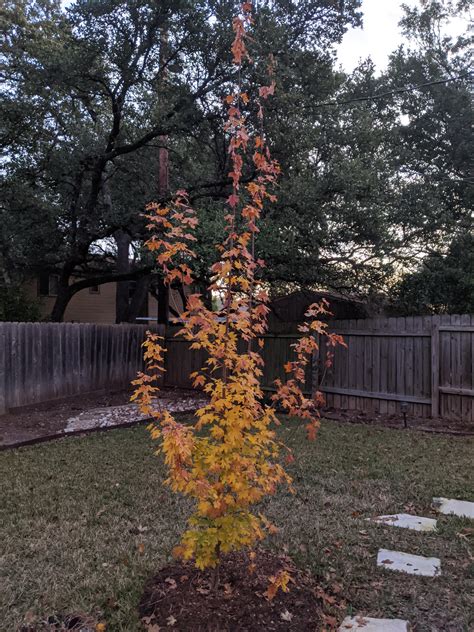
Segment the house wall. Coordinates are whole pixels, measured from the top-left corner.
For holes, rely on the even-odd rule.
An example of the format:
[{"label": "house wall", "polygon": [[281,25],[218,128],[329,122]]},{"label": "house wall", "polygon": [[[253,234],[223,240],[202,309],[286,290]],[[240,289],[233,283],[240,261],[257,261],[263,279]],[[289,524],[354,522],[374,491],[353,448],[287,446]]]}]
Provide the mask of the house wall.
[{"label": "house wall", "polygon": [[[64,322],[111,324],[115,324],[115,305],[116,283],[109,283],[99,286],[99,293],[91,293],[88,287],[75,294],[69,303],[64,316]],[[55,296],[38,296],[38,281],[34,278],[25,285],[26,292],[32,299],[39,302],[42,317],[46,319],[50,316],[55,300]],[[148,314],[149,322],[156,321],[158,313],[158,303],[154,297],[148,294]],[[171,290],[170,305],[176,309],[182,310],[182,301],[178,292]]]},{"label": "house wall", "polygon": [[[110,324],[115,323],[115,299],[116,283],[104,284],[99,287],[99,293],[91,293],[88,288],[82,290],[73,296],[66,310],[64,318],[64,322],[82,322],[87,323]],[[27,284],[27,292],[34,298],[40,302],[40,308],[42,316],[47,319],[50,314],[56,298],[52,296],[46,297],[47,296],[38,297],[38,288],[36,279]]]},{"label": "house wall", "polygon": [[103,284],[99,288],[99,293],[90,293],[89,288],[83,290],[74,295],[67,307],[64,320],[67,322],[83,322],[88,323],[111,324],[115,323],[115,317],[116,283]]}]

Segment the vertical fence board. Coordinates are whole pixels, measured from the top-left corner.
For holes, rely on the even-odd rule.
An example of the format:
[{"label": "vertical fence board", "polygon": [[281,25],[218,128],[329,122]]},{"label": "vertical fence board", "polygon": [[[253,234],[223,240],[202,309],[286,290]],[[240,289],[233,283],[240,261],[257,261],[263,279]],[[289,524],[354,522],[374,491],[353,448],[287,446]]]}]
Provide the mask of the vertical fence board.
[{"label": "vertical fence board", "polygon": [[[340,370],[341,372],[341,384],[347,386],[349,382],[350,369],[350,365],[348,361],[348,348],[344,347],[338,347],[337,350],[338,355],[341,366]],[[346,395],[341,395],[341,404],[344,409],[349,409],[349,397]],[[343,330],[348,327],[348,320],[344,320],[340,322],[340,328]],[[345,343],[348,344],[348,340],[344,339]]]},{"label": "vertical fence board", "polygon": [[[423,337],[418,336],[412,339],[412,347],[411,351],[412,357],[412,362],[413,380],[412,391],[413,395],[418,393],[423,394]],[[423,322],[421,318],[412,318],[407,324],[412,332],[422,333],[423,327]],[[418,417],[422,416],[423,412],[423,408],[421,404],[413,404],[413,414]]]},{"label": "vertical fence board", "polygon": [[[470,337],[472,335],[468,333],[460,333],[460,340],[460,387],[463,389],[472,389],[472,363]],[[470,398],[466,397],[461,397],[460,410],[460,418],[473,421],[471,411],[473,407]],[[462,315],[460,318],[460,324],[466,327],[470,326],[471,319],[469,315]]]},{"label": "vertical fence board", "polygon": [[7,336],[5,324],[0,323],[0,415],[7,413],[7,405],[6,394],[7,384],[6,380],[7,372]]},{"label": "vertical fence board", "polygon": [[440,374],[440,342],[439,321],[434,320],[431,332],[431,417],[437,417],[440,413],[440,396],[439,392]]},{"label": "vertical fence board", "polygon": [[[389,339],[386,337],[380,337],[380,373],[378,382],[379,384],[379,392],[388,392],[388,385],[389,345],[388,347]],[[384,400],[380,400],[379,410],[382,415],[388,413],[388,402]],[[385,331],[388,327],[388,319],[381,319],[378,324],[378,330]]]},{"label": "vertical fence board", "polygon": [[[389,337],[389,351],[388,374],[388,393],[395,394],[397,393],[397,369],[398,363],[397,350],[398,346],[396,337]],[[394,318],[390,318],[388,322],[389,326],[388,329],[393,333],[398,331],[398,319]],[[389,400],[387,403],[387,411],[390,415],[396,413],[396,406],[394,401]]]},{"label": "vertical fence board", "polygon": [[[378,335],[372,338],[373,360],[372,386],[371,388],[372,392],[381,392],[381,339]],[[379,413],[381,410],[383,401],[372,400],[374,401],[374,412]],[[374,330],[378,330],[380,327],[380,319],[376,319],[373,324]]]},{"label": "vertical fence board", "polygon": [[[471,376],[470,383],[470,387],[471,391],[474,391],[474,336],[472,333],[470,337],[471,339],[470,370]],[[470,403],[470,410],[471,418],[470,420],[474,422],[474,406],[471,398]],[[471,321],[470,326],[474,328],[474,315],[471,315]],[[468,379],[466,377],[466,383],[468,383]]]},{"label": "vertical fence board", "polygon": [[[458,388],[462,388],[462,356],[461,351],[462,337],[462,333],[456,331],[452,333],[450,340],[450,349],[452,373],[451,381],[451,385]],[[462,397],[452,395],[448,397],[449,407],[449,417],[453,419],[460,419],[461,415]],[[458,327],[461,323],[461,317],[458,315],[454,315],[451,320],[451,324]]]},{"label": "vertical fence board", "polygon": [[[451,355],[451,348],[452,332],[440,331],[439,344],[440,347],[439,354],[440,380],[439,381],[440,386],[444,387],[452,385],[453,369]],[[444,418],[450,418],[450,400],[449,395],[440,392],[439,398],[440,400],[440,416]],[[451,315],[440,315],[440,326],[451,325]]]},{"label": "vertical fence board", "polygon": [[20,324],[14,322],[14,328],[12,334],[12,354],[13,358],[12,367],[12,383],[11,406],[16,406],[20,405],[21,379],[22,363],[20,359],[23,357],[23,351],[21,348],[21,341]]}]

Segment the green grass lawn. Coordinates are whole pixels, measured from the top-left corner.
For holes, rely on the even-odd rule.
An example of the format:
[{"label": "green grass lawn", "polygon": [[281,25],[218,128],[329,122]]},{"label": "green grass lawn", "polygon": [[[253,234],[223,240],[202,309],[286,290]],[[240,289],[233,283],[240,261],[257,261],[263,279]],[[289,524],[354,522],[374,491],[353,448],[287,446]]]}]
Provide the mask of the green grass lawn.
[{"label": "green grass lawn", "polygon": [[[341,584],[351,612],[409,619],[418,631],[451,632],[472,629],[468,618],[471,611],[474,579],[469,545],[470,521],[440,516],[438,534],[422,534],[402,529],[367,524],[365,518],[384,513],[406,512],[429,516],[432,496],[444,496],[474,500],[472,473],[473,439],[434,436],[421,433],[324,422],[318,441],[309,444],[302,433],[285,420],[280,433],[296,450],[297,462],[290,467],[295,480],[296,495],[283,492],[268,502],[263,510],[281,529],[268,545],[288,552],[300,566],[309,568],[316,576],[330,577]],[[184,525],[190,506],[162,486],[163,469],[144,427],[67,439],[0,454],[0,632],[15,632],[27,612],[45,615],[78,611],[100,615],[107,623],[107,630],[130,632],[141,629],[135,612],[145,579],[170,559],[170,551]],[[434,579],[404,575],[376,569],[375,558],[379,547],[442,558],[442,576]]]}]

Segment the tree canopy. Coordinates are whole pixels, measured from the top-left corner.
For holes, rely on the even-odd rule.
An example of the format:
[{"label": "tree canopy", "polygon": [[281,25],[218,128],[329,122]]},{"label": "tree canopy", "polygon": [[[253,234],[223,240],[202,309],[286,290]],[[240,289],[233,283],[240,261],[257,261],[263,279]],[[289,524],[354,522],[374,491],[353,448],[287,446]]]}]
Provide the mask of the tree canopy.
[{"label": "tree canopy", "polygon": [[[145,235],[143,209],[150,200],[167,197],[158,187],[159,147],[166,147],[170,164],[169,192],[186,188],[200,218],[195,271],[199,284],[207,288],[216,238],[223,224],[223,204],[230,192],[228,144],[223,99],[236,82],[229,51],[232,35],[228,26],[236,6],[230,1],[77,0],[65,9],[55,0],[6,0],[0,13],[5,36],[2,48],[1,138],[4,156],[0,237],[3,283],[13,284],[28,272],[49,267],[60,273],[59,293],[51,318],[60,320],[72,295],[85,287],[115,280],[149,279],[154,266],[143,246]],[[368,60],[349,76],[337,69],[335,47],[348,27],[361,24],[360,1],[304,0],[264,0],[255,4],[253,63],[242,67],[249,90],[256,90],[271,63],[278,89],[266,115],[265,133],[283,172],[278,201],[261,220],[258,247],[267,261],[264,277],[276,290],[296,286],[336,288],[366,295],[375,290],[389,292],[399,274],[415,269],[423,257],[446,248],[453,235],[470,230],[471,189],[468,173],[472,112],[468,84],[467,39],[452,40],[437,35],[449,12],[465,9],[465,3],[424,2],[421,9],[407,11],[403,27],[416,45],[395,50],[387,70],[380,76]],[[249,104],[249,125],[259,126],[257,111]],[[250,168],[242,175],[245,182],[255,177]]]},{"label": "tree canopy", "polygon": [[394,306],[395,311],[402,314],[417,314],[450,313],[465,314],[474,313],[474,237],[472,233],[456,237],[451,243],[447,253],[434,253],[425,259],[419,269],[413,273],[405,276],[396,288]]}]

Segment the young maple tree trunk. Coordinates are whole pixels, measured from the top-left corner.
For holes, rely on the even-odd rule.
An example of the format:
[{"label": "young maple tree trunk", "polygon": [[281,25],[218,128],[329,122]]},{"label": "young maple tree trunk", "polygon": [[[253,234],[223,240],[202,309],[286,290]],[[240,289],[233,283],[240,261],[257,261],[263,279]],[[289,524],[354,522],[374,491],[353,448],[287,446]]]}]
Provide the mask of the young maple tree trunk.
[{"label": "young maple tree trunk", "polygon": [[[169,193],[169,154],[167,145],[169,140],[167,135],[162,135],[158,137],[159,144],[158,155],[157,194],[160,200],[164,199]],[[158,282],[157,290],[158,300],[158,309],[157,320],[158,324],[168,325],[169,321],[169,287],[161,277]],[[168,44],[168,32],[166,26],[161,29],[160,42],[159,61],[160,73],[158,86],[162,88],[166,77],[165,67]]]},{"label": "young maple tree trunk", "polygon": [[216,592],[219,586],[220,578],[220,570],[221,548],[219,542],[216,547],[216,556],[218,560],[217,564],[214,568],[212,572],[211,583],[211,591]]},{"label": "young maple tree trunk", "polygon": [[[160,199],[165,198],[169,190],[169,159],[168,150],[166,146],[168,140],[168,136],[160,136],[159,139],[163,146],[159,148],[158,161],[158,195]],[[157,291],[158,297],[158,315],[157,320],[158,324],[162,324],[167,325],[169,321],[169,287],[161,277],[158,281]]]}]

